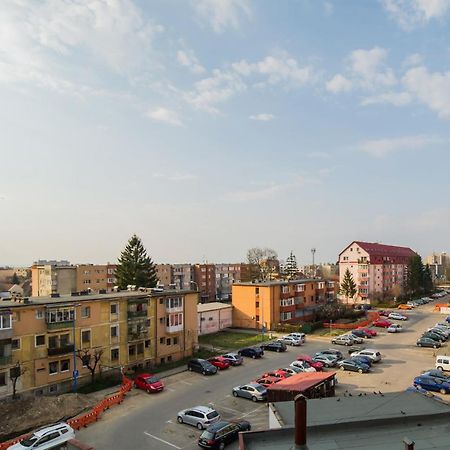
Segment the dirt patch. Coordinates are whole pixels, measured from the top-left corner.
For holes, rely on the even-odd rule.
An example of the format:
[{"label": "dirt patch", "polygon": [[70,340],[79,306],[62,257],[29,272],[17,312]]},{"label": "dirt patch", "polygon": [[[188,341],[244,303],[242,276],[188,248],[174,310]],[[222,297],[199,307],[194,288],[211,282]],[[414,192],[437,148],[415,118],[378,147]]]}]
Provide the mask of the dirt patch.
[{"label": "dirt patch", "polygon": [[75,416],[92,407],[99,401],[94,395],[69,394],[64,394],[58,396],[18,399],[14,401],[10,399],[0,402],[1,421],[0,422],[0,442],[7,440],[28,432],[39,427]]}]

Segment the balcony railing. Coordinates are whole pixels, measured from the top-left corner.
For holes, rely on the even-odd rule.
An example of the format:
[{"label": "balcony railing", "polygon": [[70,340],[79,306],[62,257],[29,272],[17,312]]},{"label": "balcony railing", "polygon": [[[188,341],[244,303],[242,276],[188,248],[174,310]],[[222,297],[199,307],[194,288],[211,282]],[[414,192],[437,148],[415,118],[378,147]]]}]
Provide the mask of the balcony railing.
[{"label": "balcony railing", "polygon": [[71,321],[53,322],[47,322],[47,329],[50,330],[55,330],[60,329],[69,328],[73,327],[73,320],[69,320]]},{"label": "balcony railing", "polygon": [[147,317],[147,310],[144,310],[140,311],[128,311],[127,315],[129,319],[130,318],[136,318]]},{"label": "balcony railing", "polygon": [[179,313],[183,312],[183,306],[169,307],[166,304],[166,312],[171,313]]},{"label": "balcony railing", "polygon": [[289,298],[294,297],[295,293],[293,291],[291,292],[285,292],[280,294],[280,298],[282,299],[286,299]]},{"label": "balcony railing", "polygon": [[8,355],[10,356],[0,356],[0,366],[3,366],[8,365],[12,363],[12,355]]},{"label": "balcony railing", "polygon": [[166,332],[169,333],[175,333],[179,332],[183,330],[183,325],[176,325],[172,326],[166,326]]},{"label": "balcony railing", "polygon": [[74,349],[74,345],[72,344],[69,344],[58,347],[48,348],[48,356],[52,356],[61,355],[65,354],[72,353]]},{"label": "balcony railing", "polygon": [[141,332],[128,334],[128,342],[139,340],[146,339],[149,337],[149,332],[147,331],[143,331]]}]

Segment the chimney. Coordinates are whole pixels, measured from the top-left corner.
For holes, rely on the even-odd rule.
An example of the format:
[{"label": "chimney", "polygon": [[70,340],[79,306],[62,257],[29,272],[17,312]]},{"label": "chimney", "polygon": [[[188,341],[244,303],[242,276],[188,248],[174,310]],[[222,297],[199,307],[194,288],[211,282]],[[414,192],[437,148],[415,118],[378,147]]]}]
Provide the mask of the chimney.
[{"label": "chimney", "polygon": [[295,412],[295,444],[292,450],[308,450],[306,443],[307,414],[307,408],[306,397],[300,394],[294,398]]}]

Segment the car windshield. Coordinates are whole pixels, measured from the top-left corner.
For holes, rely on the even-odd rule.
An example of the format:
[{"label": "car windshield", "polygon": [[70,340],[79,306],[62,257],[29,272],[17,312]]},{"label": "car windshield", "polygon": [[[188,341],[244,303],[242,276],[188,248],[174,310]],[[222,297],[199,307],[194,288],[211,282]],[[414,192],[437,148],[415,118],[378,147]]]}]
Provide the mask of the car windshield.
[{"label": "car windshield", "polygon": [[203,439],[210,440],[214,439],[214,433],[212,433],[209,431],[206,430],[201,434],[200,438]]},{"label": "car windshield", "polygon": [[218,416],[219,416],[218,412],[214,410],[214,411],[211,412],[206,415],[206,416],[208,419],[212,419]]},{"label": "car windshield", "polygon": [[25,447],[30,447],[35,443],[37,442],[38,438],[35,436],[31,436],[31,437],[27,439],[20,442],[21,445]]},{"label": "car windshield", "polygon": [[146,383],[148,384],[152,384],[157,382],[160,380],[155,376],[151,377],[147,377],[145,380]]},{"label": "car windshield", "polygon": [[254,386],[254,387],[257,391],[262,393],[263,392],[266,390],[263,386]]}]

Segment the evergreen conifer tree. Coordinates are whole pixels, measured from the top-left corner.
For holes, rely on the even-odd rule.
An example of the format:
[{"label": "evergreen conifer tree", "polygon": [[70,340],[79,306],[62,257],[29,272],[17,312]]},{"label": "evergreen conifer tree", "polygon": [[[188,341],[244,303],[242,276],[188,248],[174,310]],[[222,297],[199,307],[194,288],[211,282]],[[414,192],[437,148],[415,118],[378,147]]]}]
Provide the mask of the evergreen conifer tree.
[{"label": "evergreen conifer tree", "polygon": [[156,273],[156,268],[153,262],[147,253],[139,237],[133,235],[129,240],[119,259],[115,273],[118,285],[120,289],[125,289],[129,285],[134,285],[137,287],[156,287],[158,280]]},{"label": "evergreen conifer tree", "polygon": [[423,280],[423,287],[425,292],[428,293],[432,291],[434,286],[433,285],[433,279],[431,269],[429,265],[430,264],[426,264],[424,269]]},{"label": "evergreen conifer tree", "polygon": [[298,272],[297,261],[296,263],[296,258],[292,251],[291,251],[289,256],[286,261],[286,263],[284,269],[284,274],[287,280],[288,279],[293,279],[297,276]]},{"label": "evergreen conifer tree", "polygon": [[348,302],[349,298],[353,298],[356,294],[357,292],[356,285],[354,281],[353,277],[348,268],[347,268],[346,272],[345,272],[343,280],[340,287],[340,294],[344,295],[346,298],[348,304]]},{"label": "evergreen conifer tree", "polygon": [[416,254],[410,258],[408,265],[407,280],[406,284],[407,290],[409,294],[414,294],[418,293],[423,290],[424,284],[424,267],[420,255]]}]

